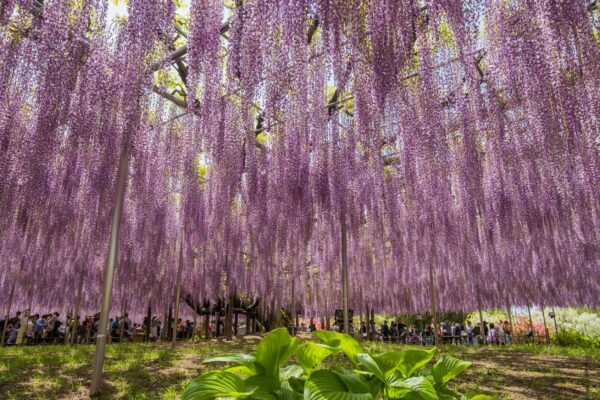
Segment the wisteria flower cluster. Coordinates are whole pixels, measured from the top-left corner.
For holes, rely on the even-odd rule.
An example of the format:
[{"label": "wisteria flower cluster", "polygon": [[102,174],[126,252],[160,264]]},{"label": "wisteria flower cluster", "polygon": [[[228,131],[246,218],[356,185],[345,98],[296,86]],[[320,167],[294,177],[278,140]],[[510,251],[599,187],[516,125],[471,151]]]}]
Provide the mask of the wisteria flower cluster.
[{"label": "wisteria flower cluster", "polygon": [[[112,307],[140,314],[149,306],[162,311],[172,303],[181,242],[184,252],[183,291],[199,300],[229,297],[234,292],[246,298],[260,297],[263,311],[290,304],[293,281],[298,302],[309,315],[328,313],[341,306],[341,229],[347,228],[350,307],[357,313],[370,310],[417,312],[431,309],[431,287],[435,289],[438,309],[474,310],[479,298],[485,308],[540,304],[560,306],[597,305],[600,298],[600,51],[595,23],[598,11],[586,0],[349,0],[191,0],[188,22],[176,26],[177,5],[171,0],[128,0],[128,18],[111,21],[107,0],[43,1],[9,0],[0,5],[0,270],[0,299],[15,291],[15,307],[68,307],[74,303],[79,281],[83,278],[83,309],[98,310],[120,154],[127,149],[128,172]],[[176,91],[163,76],[175,73],[181,81]]]}]

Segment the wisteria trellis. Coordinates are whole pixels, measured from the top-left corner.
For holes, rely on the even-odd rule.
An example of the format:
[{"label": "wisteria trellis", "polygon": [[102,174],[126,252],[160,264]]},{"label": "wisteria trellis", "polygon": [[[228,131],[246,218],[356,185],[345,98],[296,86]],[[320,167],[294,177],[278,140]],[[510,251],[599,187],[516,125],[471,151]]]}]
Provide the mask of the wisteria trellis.
[{"label": "wisteria trellis", "polygon": [[383,311],[419,312],[430,309],[429,268],[433,268],[440,309],[475,309],[478,286],[485,307],[528,304],[597,305],[600,297],[600,56],[595,3],[582,0],[288,0],[252,1],[192,0],[185,57],[176,59],[186,85],[178,107],[163,99],[169,88],[156,76],[172,62],[175,6],[171,0],[129,0],[127,21],[112,22],[107,16],[108,0],[59,1],[2,0],[0,11],[0,298],[5,299],[15,283],[17,308],[51,309],[72,306],[81,272],[85,275],[82,308],[98,310],[119,155],[124,145],[131,149],[113,302],[114,309],[142,313],[149,304],[161,311],[173,301],[179,238],[185,240],[184,290],[202,299],[237,293],[264,298],[264,304],[287,304],[293,279],[305,309],[320,315],[340,306],[340,219],[343,215],[349,234],[350,306],[357,310],[366,304]]}]

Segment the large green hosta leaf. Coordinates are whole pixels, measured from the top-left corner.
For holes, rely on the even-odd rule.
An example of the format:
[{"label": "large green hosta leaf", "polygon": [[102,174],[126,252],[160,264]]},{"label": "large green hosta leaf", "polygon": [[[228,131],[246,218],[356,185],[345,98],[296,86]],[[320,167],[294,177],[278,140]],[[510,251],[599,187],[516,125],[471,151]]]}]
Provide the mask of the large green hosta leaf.
[{"label": "large green hosta leaf", "polygon": [[257,346],[256,359],[256,364],[257,372],[274,377],[279,377],[279,368],[284,363],[292,356],[297,346],[297,339],[290,336],[285,328],[280,328],[270,332]]},{"label": "large green hosta leaf", "polygon": [[438,396],[435,388],[430,380],[425,377],[419,376],[421,377],[414,377],[406,379],[399,379],[391,383],[388,392],[390,399],[408,399],[431,400],[437,400]]},{"label": "large green hosta leaf", "polygon": [[361,366],[367,371],[372,374],[383,383],[385,382],[386,378],[384,373],[376,361],[371,355],[364,353],[360,353],[356,355],[358,363]]},{"label": "large green hosta leaf", "polygon": [[224,371],[213,371],[199,377],[191,382],[185,390],[182,396],[182,400],[213,400],[219,398],[244,399],[249,397],[254,393],[254,389],[248,389],[243,380],[231,373]]},{"label": "large green hosta leaf", "polygon": [[212,363],[216,362],[233,363],[244,365],[251,364],[256,360],[255,356],[250,354],[236,353],[232,353],[230,354],[223,354],[213,357],[208,358],[203,361],[203,363]]},{"label": "large green hosta leaf", "polygon": [[373,400],[373,396],[370,392],[369,386],[363,381],[359,375],[351,374],[341,374],[328,370],[319,370],[312,373],[304,387],[304,400]]},{"label": "large green hosta leaf", "polygon": [[298,393],[303,394],[306,381],[306,379],[304,378],[295,378],[293,377],[288,380],[288,385],[293,391]]},{"label": "large green hosta leaf", "polygon": [[298,362],[306,374],[309,375],[316,367],[320,365],[325,358],[340,351],[338,346],[333,347],[326,344],[307,342],[297,348],[296,355]]},{"label": "large green hosta leaf", "polygon": [[322,331],[324,330],[314,332],[315,336],[322,340],[325,344],[331,347],[338,348],[355,364],[359,364],[356,355],[360,353],[365,353],[363,347],[353,338],[348,335],[342,334],[337,332],[329,331]]},{"label": "large green hosta leaf", "polygon": [[373,358],[386,377],[390,376],[396,369],[397,366],[400,362],[402,360],[400,351],[390,351],[377,354],[372,354]]},{"label": "large green hosta leaf", "polygon": [[237,375],[248,376],[254,374],[257,366],[255,365],[256,357],[250,354],[236,353],[232,353],[230,354],[224,354],[209,358],[205,359],[202,363],[227,363],[234,364],[234,366],[227,368],[226,371],[237,374]]},{"label": "large green hosta leaf", "polygon": [[493,398],[491,396],[480,394],[476,395],[463,395],[461,398],[461,400],[493,400]]},{"label": "large green hosta leaf", "polygon": [[407,349],[400,352],[399,357],[399,361],[396,367],[397,370],[400,371],[404,378],[408,378],[412,376],[414,372],[424,367],[433,357],[435,352],[435,347],[430,350],[418,349]]},{"label": "large green hosta leaf", "polygon": [[296,378],[300,377],[303,373],[303,369],[298,365],[289,365],[289,366],[282,368],[280,368],[280,374],[279,374],[281,382],[283,382],[287,381],[291,378]]},{"label": "large green hosta leaf", "polygon": [[465,361],[460,360],[456,358],[449,356],[445,355],[435,363],[432,369],[432,375],[435,380],[436,384],[441,385],[445,385],[449,381],[458,375],[471,365],[471,362]]},{"label": "large green hosta leaf", "polygon": [[277,378],[263,375],[254,375],[245,380],[245,384],[247,388],[251,388],[253,390],[252,399],[269,400],[278,400],[277,391],[281,389],[281,384]]}]

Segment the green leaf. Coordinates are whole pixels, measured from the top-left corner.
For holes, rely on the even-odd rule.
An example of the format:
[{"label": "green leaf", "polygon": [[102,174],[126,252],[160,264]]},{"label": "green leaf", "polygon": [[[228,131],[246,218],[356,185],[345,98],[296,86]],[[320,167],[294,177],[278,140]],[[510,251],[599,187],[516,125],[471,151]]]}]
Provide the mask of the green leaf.
[{"label": "green leaf", "polygon": [[399,356],[399,361],[396,367],[397,370],[401,372],[404,377],[407,378],[411,377],[414,373],[416,371],[425,366],[433,358],[435,351],[435,347],[430,350],[416,349],[407,349],[402,351]]},{"label": "green leaf", "polygon": [[291,377],[288,381],[288,383],[291,389],[295,391],[295,392],[302,393],[304,392],[304,388],[306,381],[306,379],[301,378],[297,378]]},{"label": "green leaf", "polygon": [[290,365],[284,368],[280,368],[280,379],[283,383],[283,381],[287,381],[291,378],[296,378],[300,377],[303,373],[303,369],[298,365]]},{"label": "green leaf", "polygon": [[399,363],[402,359],[401,356],[401,352],[397,351],[390,351],[382,353],[373,355],[371,355],[383,373],[385,374],[386,378],[393,373]]},{"label": "green leaf", "polygon": [[383,383],[386,379],[384,373],[376,362],[371,355],[364,353],[360,353],[356,355],[359,364],[366,370],[372,374],[376,377]]},{"label": "green leaf", "polygon": [[406,395],[412,393],[420,395],[416,398],[420,398],[423,400],[437,400],[438,396],[434,387],[430,380],[425,377],[413,377],[406,379],[400,379],[391,383],[390,396],[392,398],[409,398],[415,396],[408,396]]},{"label": "green leaf", "polygon": [[[438,396],[441,399],[460,399],[461,397],[458,393],[448,388],[447,386],[443,385],[441,386],[436,384],[434,380],[433,381],[433,383],[437,390]],[[430,375],[430,380],[434,378],[431,377]]]},{"label": "green leaf", "polygon": [[360,380],[360,376],[356,375],[352,378],[349,376],[354,374],[344,374],[344,380],[342,375],[326,369],[313,372],[307,381],[304,388],[304,400],[373,400],[373,395],[369,392],[369,388],[365,383]]},{"label": "green leaf", "polygon": [[325,358],[340,351],[339,346],[339,340],[335,347],[324,344],[311,342],[307,342],[297,348],[296,355],[298,362],[306,374],[309,375],[316,367],[320,365]]},{"label": "green leaf", "polygon": [[280,328],[270,332],[257,346],[256,360],[264,369],[264,374],[269,376],[278,377],[279,373],[279,367],[289,359],[294,352],[297,345],[297,339],[290,336],[285,328]]},{"label": "green leaf", "polygon": [[209,358],[205,359],[202,363],[213,363],[218,362],[227,363],[231,363],[248,366],[251,366],[256,359],[254,355],[239,353],[234,353],[230,354],[224,354]]},{"label": "green leaf", "polygon": [[481,394],[476,394],[478,395],[463,395],[461,398],[461,400],[492,400],[494,399],[490,396]]},{"label": "green leaf", "polygon": [[339,372],[335,372],[352,393],[371,393],[371,388],[363,378],[363,377],[354,373],[350,372],[345,373]]},{"label": "green leaf", "polygon": [[255,372],[254,369],[243,365],[237,365],[227,368],[225,368],[224,371],[230,372],[242,377],[247,377],[252,375],[256,373]]},{"label": "green leaf", "polygon": [[376,378],[372,378],[366,382],[368,388],[374,399],[378,399],[380,398],[380,394],[382,390],[382,385],[380,381]]},{"label": "green leaf", "polygon": [[471,365],[471,362],[463,361],[453,357],[445,355],[435,363],[432,369],[432,374],[435,380],[438,385],[445,385],[449,381],[458,375]]},{"label": "green leaf", "polygon": [[358,365],[358,361],[356,355],[360,353],[365,353],[363,348],[355,339],[348,335],[342,334],[337,332],[320,330],[313,333],[327,345],[333,347],[338,347],[354,364]]},{"label": "green leaf", "polygon": [[248,390],[244,382],[240,378],[233,374],[225,371],[213,371],[199,377],[191,382],[186,388],[182,396],[182,400],[211,400],[219,398],[224,398],[243,399],[252,395],[255,390]]},{"label": "green leaf", "polygon": [[[297,393],[292,390],[291,388],[287,387],[281,387],[276,393],[277,399],[280,400],[301,400],[302,398],[302,394]],[[264,399],[259,399],[262,400]]]},{"label": "green leaf", "polygon": [[277,378],[263,375],[254,375],[245,380],[245,384],[247,388],[252,388],[253,390],[252,399],[268,400],[276,400],[277,398],[276,392],[281,388],[280,382]]},{"label": "green leaf", "polygon": [[226,371],[238,374],[239,375],[250,375],[256,372],[255,363],[256,357],[250,354],[236,353],[232,353],[228,354],[224,354],[209,358],[202,361],[204,363],[227,363],[236,364],[235,366],[225,369]]}]

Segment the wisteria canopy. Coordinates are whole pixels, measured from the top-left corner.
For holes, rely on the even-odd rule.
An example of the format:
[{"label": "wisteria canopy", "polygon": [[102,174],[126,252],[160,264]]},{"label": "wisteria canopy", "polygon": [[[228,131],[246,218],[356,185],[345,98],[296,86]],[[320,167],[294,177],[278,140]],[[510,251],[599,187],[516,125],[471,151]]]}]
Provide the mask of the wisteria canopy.
[{"label": "wisteria canopy", "polygon": [[52,311],[73,305],[79,281],[83,280],[83,310],[98,311],[121,152],[129,156],[112,309],[143,313],[149,304],[160,311],[172,304],[181,244],[183,248],[183,291],[200,301],[237,294],[270,304],[288,305],[293,281],[299,302],[308,314],[323,315],[341,306],[341,227],[347,227],[350,308],[373,307],[379,311],[422,312],[431,309],[430,283],[435,289],[440,310],[473,310],[479,296],[485,307],[516,305],[598,305],[600,301],[600,53],[597,2],[581,0],[128,0],[126,16],[111,17],[111,0],[1,0],[0,11],[0,299],[15,291],[14,307]]}]

